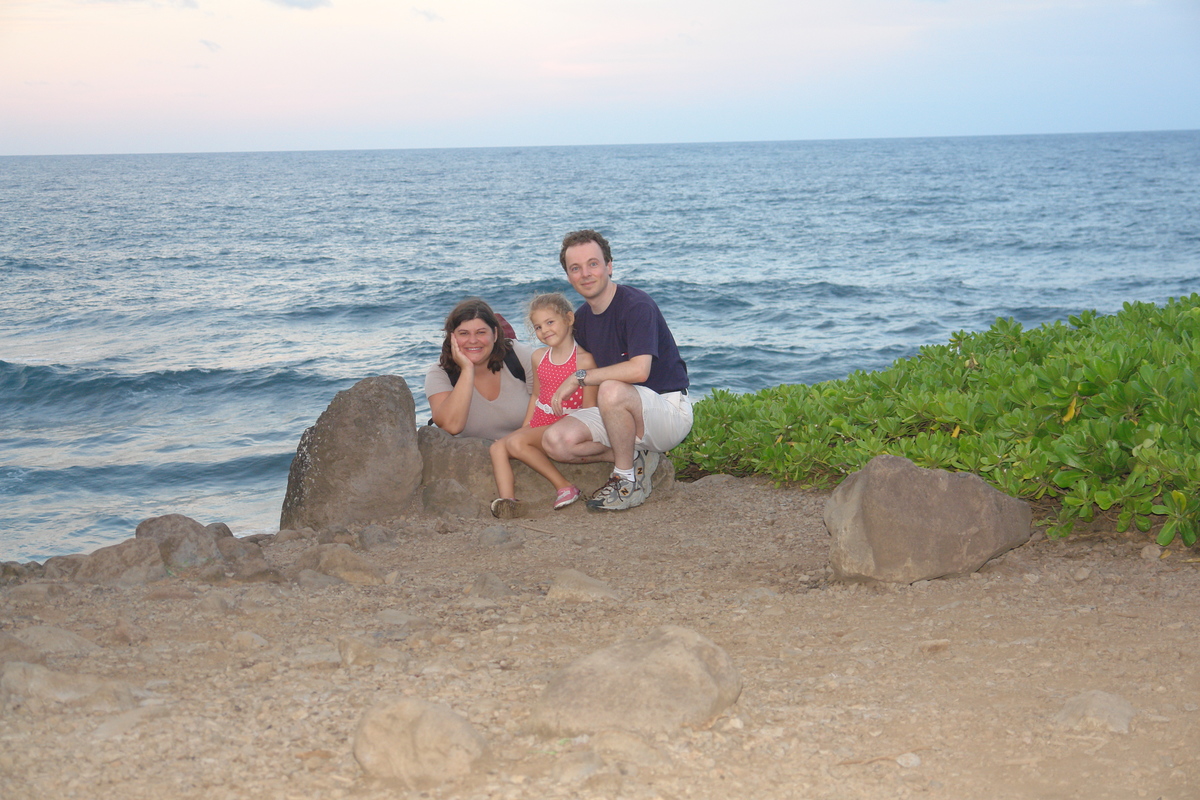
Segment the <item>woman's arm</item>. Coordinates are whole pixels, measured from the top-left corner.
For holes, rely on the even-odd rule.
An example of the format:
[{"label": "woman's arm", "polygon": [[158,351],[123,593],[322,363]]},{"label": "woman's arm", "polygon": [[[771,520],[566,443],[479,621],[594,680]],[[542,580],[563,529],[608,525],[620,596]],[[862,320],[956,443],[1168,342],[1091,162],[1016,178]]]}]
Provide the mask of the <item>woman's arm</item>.
[{"label": "woman's arm", "polygon": [[460,433],[466,428],[472,398],[474,391],[474,364],[461,354],[456,340],[450,336],[452,354],[460,369],[460,376],[450,392],[440,392],[428,397],[434,423],[454,436]]}]

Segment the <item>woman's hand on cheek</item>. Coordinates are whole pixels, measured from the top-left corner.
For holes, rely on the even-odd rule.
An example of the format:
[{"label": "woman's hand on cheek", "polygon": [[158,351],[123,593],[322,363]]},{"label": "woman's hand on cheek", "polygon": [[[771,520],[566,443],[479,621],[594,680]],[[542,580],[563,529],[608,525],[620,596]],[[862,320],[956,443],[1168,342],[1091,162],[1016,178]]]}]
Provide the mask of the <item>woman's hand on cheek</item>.
[{"label": "woman's hand on cheek", "polygon": [[450,335],[450,340],[452,356],[455,362],[463,372],[474,372],[474,365],[461,350],[456,336]]}]

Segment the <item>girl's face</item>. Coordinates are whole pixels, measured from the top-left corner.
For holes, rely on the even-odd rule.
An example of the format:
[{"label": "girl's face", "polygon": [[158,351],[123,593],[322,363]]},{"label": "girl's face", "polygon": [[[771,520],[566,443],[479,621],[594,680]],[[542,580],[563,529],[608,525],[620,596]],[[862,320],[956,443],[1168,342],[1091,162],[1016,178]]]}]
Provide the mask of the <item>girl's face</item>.
[{"label": "girl's face", "polygon": [[556,311],[548,308],[538,308],[531,313],[530,320],[537,338],[544,344],[550,347],[554,347],[568,340],[571,335],[573,320],[573,313],[569,313],[567,317],[564,317]]},{"label": "girl's face", "polygon": [[452,334],[459,349],[472,363],[478,366],[486,363],[492,353],[496,340],[496,332],[484,321],[479,319],[465,320],[453,330]]}]

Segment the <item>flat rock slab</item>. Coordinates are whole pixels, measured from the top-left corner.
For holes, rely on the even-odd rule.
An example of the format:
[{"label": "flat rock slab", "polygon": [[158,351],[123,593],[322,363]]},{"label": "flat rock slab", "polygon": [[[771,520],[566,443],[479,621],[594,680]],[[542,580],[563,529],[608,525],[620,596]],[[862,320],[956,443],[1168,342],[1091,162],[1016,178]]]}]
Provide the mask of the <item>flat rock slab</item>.
[{"label": "flat rock slab", "polygon": [[646,637],[619,643],[575,661],[554,675],[534,707],[531,723],[534,730],[548,735],[569,736],[614,729],[650,734],[671,731],[688,724],[697,725],[711,719],[737,700],[742,686],[740,674],[724,650],[705,637],[684,627],[665,625],[653,629]]}]

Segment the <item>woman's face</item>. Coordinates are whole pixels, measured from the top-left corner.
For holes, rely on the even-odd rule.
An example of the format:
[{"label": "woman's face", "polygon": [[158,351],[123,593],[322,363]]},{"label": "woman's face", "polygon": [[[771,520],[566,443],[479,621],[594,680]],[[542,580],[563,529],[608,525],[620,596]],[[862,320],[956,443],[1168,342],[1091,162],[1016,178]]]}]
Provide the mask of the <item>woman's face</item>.
[{"label": "woman's face", "polygon": [[455,340],[459,349],[469,361],[478,366],[485,365],[491,354],[496,341],[496,332],[484,321],[477,318],[460,323],[451,333]]}]

